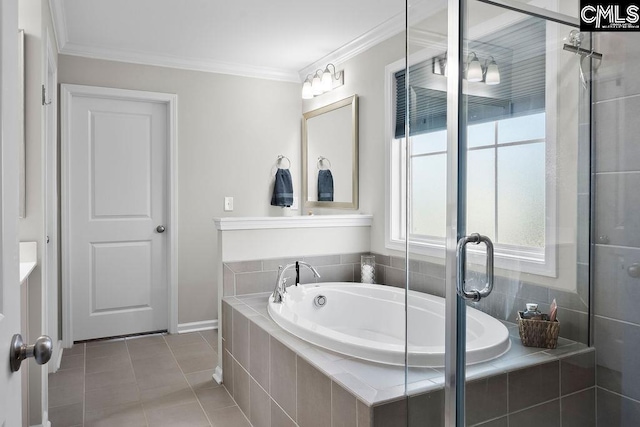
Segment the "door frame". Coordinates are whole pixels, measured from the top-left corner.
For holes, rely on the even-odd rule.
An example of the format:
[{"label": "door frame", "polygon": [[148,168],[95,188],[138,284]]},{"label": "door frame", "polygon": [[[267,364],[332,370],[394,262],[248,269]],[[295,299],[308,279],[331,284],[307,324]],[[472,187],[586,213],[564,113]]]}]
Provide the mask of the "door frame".
[{"label": "door frame", "polygon": [[0,336],[0,352],[4,366],[0,371],[0,424],[17,425],[22,424],[22,386],[21,373],[11,373],[7,366],[11,334],[21,332],[20,314],[19,241],[18,230],[19,198],[18,194],[19,174],[18,160],[19,154],[19,112],[18,101],[19,97],[18,88],[18,0],[3,0],[0,4],[0,173]]},{"label": "door frame", "polygon": [[71,113],[74,98],[85,97],[95,97],[118,100],[153,102],[167,105],[167,165],[168,177],[166,209],[167,215],[167,248],[168,312],[168,332],[173,334],[178,332],[178,222],[178,193],[177,178],[178,174],[177,151],[177,95],[164,93],[112,88],[82,85],[62,84],[60,89],[61,107],[61,229],[62,309],[62,340],[65,348],[70,348],[73,344],[72,321],[72,291],[70,282],[69,245],[70,240],[69,229],[69,220],[70,208],[69,204],[70,184],[69,170]]}]

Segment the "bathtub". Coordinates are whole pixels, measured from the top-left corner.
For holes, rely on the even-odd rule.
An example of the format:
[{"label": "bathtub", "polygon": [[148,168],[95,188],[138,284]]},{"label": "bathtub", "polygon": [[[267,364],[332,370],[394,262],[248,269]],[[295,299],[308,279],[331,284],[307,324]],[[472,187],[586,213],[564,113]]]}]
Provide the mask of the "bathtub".
[{"label": "bathtub", "polygon": [[[347,283],[316,283],[289,287],[283,303],[275,303],[270,295],[268,305],[268,311],[272,319],[285,330],[304,340],[329,350],[349,356],[376,362],[395,365],[405,365],[405,290],[388,286]],[[445,299],[409,290],[408,301],[408,322],[409,326],[408,353],[409,365],[417,367],[444,367],[445,321]],[[467,307],[467,364],[480,363],[500,356],[509,350],[510,344],[508,330],[501,322],[478,310]]]}]

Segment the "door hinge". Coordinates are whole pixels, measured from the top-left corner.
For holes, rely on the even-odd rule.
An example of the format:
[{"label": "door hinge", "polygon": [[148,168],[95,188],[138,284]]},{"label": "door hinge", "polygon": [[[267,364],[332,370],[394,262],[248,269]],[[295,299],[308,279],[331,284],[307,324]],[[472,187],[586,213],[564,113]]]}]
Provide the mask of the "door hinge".
[{"label": "door hinge", "polygon": [[44,106],[49,105],[53,102],[49,101],[47,103],[46,90],[46,89],[44,85],[42,85],[42,105]]},{"label": "door hinge", "polygon": [[49,236],[46,236],[46,242],[47,244],[51,241],[50,240]]}]

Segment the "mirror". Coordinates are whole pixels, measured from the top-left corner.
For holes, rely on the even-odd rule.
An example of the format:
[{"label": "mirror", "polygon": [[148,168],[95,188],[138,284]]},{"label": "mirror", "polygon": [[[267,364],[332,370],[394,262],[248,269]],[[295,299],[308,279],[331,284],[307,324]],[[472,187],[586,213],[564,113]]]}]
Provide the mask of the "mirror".
[{"label": "mirror", "polygon": [[356,94],[350,97],[304,114],[303,119],[302,171],[303,183],[302,187],[304,207],[321,207],[347,209],[358,209],[358,98]]}]

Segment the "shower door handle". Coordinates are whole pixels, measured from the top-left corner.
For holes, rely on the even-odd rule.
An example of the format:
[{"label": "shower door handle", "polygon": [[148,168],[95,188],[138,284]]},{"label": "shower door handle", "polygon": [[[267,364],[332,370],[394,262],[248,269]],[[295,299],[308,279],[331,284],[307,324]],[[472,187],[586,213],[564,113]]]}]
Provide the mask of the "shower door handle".
[{"label": "shower door handle", "polygon": [[[462,298],[475,301],[480,301],[480,299],[486,297],[492,292],[494,281],[494,247],[492,241],[486,236],[481,235],[477,233],[472,234],[462,238],[458,241],[456,254],[457,262],[457,292]],[[475,289],[467,290],[465,281],[466,251],[466,245],[469,243],[477,244],[484,243],[486,246],[486,252],[487,256],[486,265],[486,284],[482,290]]]}]

